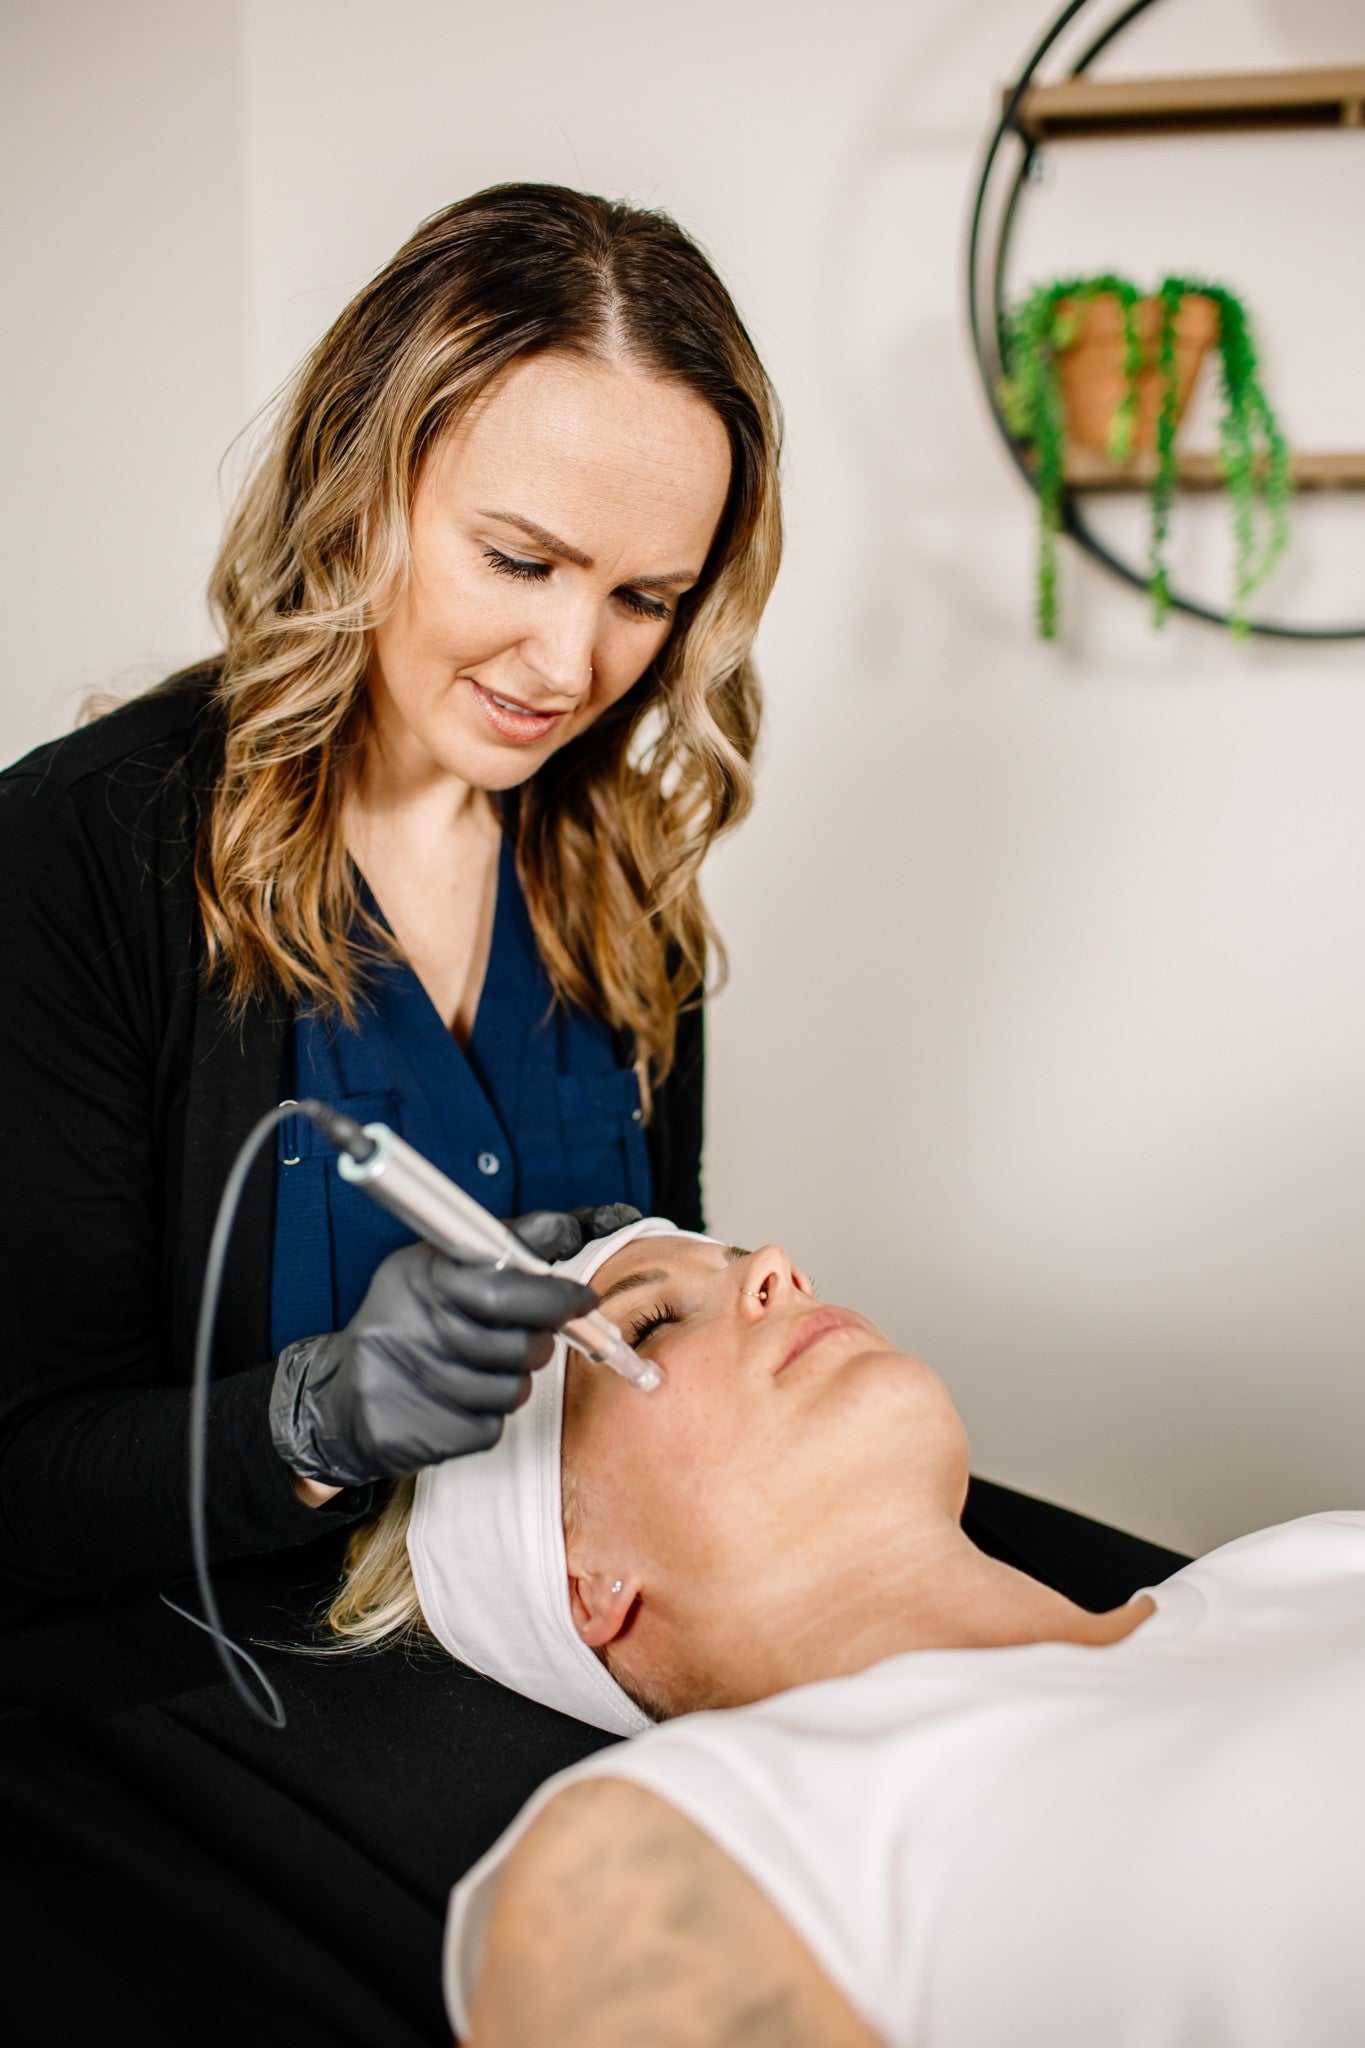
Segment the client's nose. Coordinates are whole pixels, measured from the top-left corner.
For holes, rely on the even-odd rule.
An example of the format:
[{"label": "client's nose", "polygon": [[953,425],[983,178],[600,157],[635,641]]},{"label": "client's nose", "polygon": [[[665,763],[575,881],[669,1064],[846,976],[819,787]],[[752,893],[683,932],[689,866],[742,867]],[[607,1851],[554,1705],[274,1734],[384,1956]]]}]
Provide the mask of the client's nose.
[{"label": "client's nose", "polygon": [[739,1293],[741,1310],[752,1319],[760,1317],[770,1309],[801,1295],[811,1297],[815,1291],[808,1277],[794,1265],[781,1247],[770,1244],[750,1254],[739,1269]]}]

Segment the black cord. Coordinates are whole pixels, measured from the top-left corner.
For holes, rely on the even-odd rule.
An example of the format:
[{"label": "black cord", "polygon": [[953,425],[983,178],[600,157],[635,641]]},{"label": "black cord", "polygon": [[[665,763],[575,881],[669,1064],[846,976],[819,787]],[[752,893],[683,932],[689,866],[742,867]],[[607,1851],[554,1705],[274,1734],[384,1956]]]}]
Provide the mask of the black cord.
[{"label": "black cord", "polygon": [[[227,1253],[244,1186],[262,1144],[290,1114],[304,1115],[335,1145],[362,1161],[374,1146],[354,1120],[314,1099],[275,1106],[258,1120],[239,1149],[223,1189],[208,1252],[195,1341],[188,1432],[188,1505],[193,1567],[203,1618],[190,1614],[163,1592],[160,1597],[170,1609],[210,1635],[225,1675],[243,1705],[261,1724],[281,1731],[286,1725],[285,1709],[276,1688],[257,1661],[226,1634],[211,1579],[206,1512],[208,1399],[215,1329]],[[255,1675],[267,1704],[263,1706],[241,1675],[242,1664]]]},{"label": "black cord", "polygon": [[[160,1595],[161,1602],[179,1617],[208,1634],[213,1641],[220,1661],[235,1691],[254,1717],[272,1729],[283,1730],[287,1725],[287,1717],[279,1693],[258,1661],[224,1632],[215,1606],[212,1621],[192,1613],[163,1591]],[[254,1674],[268,1702],[268,1707],[264,1709],[238,1675],[237,1666],[229,1659],[236,1659]],[[201,1600],[213,1601],[211,1585],[201,1581],[200,1590]]]},{"label": "black cord", "polygon": [[[214,1336],[227,1252],[245,1182],[262,1144],[300,1104],[277,1105],[258,1120],[236,1155],[223,1190],[208,1251],[195,1340],[188,1431],[188,1501],[192,1562],[203,1619],[190,1615],[164,1593],[160,1596],[167,1606],[208,1633],[231,1688],[256,1720],[280,1731],[286,1726],[285,1710],[276,1688],[256,1661],[229,1638],[223,1625],[211,1577],[207,1538],[206,1489],[208,1400]],[[264,1707],[240,1674],[244,1662],[258,1679],[267,1703]]]}]

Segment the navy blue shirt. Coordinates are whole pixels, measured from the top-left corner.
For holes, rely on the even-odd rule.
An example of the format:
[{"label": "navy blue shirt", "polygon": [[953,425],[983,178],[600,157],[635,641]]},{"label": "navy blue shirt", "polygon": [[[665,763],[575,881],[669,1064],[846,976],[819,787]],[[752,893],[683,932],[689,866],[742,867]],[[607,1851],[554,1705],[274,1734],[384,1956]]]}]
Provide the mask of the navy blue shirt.
[{"label": "navy blue shirt", "polygon": [[[556,1003],[534,937],[509,841],[501,849],[489,963],[467,1052],[453,1037],[411,966],[399,959],[375,967],[356,1031],[335,1020],[301,1013],[294,1024],[295,1098],[318,1097],[363,1122],[386,1122],[495,1215],[505,1218],[534,1209],[630,1202],[648,1214],[652,1189],[638,1085],[633,1067],[621,1065],[617,1037],[605,1023]],[[413,1235],[366,1194],[339,1178],[332,1148],[300,1117],[280,1125],[272,1290],[272,1344],[275,1352],[299,1338],[342,1327],[356,1311],[379,1262]]]}]

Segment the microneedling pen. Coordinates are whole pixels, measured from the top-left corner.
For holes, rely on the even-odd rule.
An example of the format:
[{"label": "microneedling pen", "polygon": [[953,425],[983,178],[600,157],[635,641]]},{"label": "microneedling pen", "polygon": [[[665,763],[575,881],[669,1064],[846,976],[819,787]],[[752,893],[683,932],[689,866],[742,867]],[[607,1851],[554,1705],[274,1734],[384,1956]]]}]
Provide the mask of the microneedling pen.
[{"label": "microneedling pen", "polygon": [[[308,1101],[297,1106],[322,1128],[339,1152],[338,1171],[346,1181],[361,1188],[427,1242],[459,1262],[514,1268],[528,1273],[551,1274],[555,1268],[529,1251],[513,1233],[384,1123],[361,1125],[324,1105]],[[606,1365],[643,1392],[651,1392],[663,1382],[659,1367],[639,1357],[601,1311],[593,1310],[562,1324],[562,1335],[592,1363]]]},{"label": "microneedling pen", "polygon": [[[212,1582],[208,1529],[208,1413],[215,1326],[233,1225],[249,1173],[264,1144],[290,1112],[306,1116],[340,1152],[339,1173],[365,1191],[432,1246],[462,1263],[510,1267],[546,1275],[555,1269],[528,1251],[517,1237],[384,1124],[362,1125],[321,1101],[310,1099],[281,1103],[260,1117],[237,1151],[221,1197],[207,1254],[195,1339],[188,1428],[188,1517],[191,1555],[202,1615],[191,1614],[163,1592],[160,1598],[177,1614],[208,1633],[229,1685],[252,1717],[276,1731],[288,1725],[283,1702],[271,1679],[251,1653],[226,1635]],[[636,1355],[610,1321],[596,1309],[563,1325],[563,1335],[593,1363],[605,1364],[646,1393],[663,1383],[659,1369]],[[253,1675],[260,1694],[249,1687],[242,1666]]]}]

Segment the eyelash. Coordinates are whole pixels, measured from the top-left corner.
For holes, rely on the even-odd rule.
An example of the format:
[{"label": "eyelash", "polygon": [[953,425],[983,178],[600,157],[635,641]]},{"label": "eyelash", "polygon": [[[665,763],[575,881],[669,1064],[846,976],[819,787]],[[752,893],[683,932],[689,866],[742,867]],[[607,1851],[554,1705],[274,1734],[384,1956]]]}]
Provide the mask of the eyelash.
[{"label": "eyelash", "polygon": [[[550,574],[550,565],[532,562],[509,556],[490,546],[484,546],[484,556],[496,573],[521,581],[541,582]],[[666,623],[672,621],[673,613],[668,607],[639,593],[626,589],[614,593],[622,604],[636,616],[652,623]]]},{"label": "eyelash", "polygon": [[640,1313],[638,1319],[633,1321],[624,1335],[630,1347],[637,1350],[661,1328],[680,1320],[678,1313],[666,1302],[660,1301]]}]

